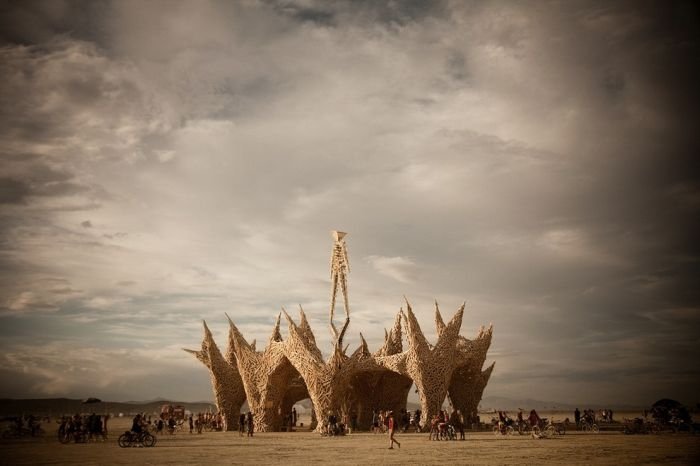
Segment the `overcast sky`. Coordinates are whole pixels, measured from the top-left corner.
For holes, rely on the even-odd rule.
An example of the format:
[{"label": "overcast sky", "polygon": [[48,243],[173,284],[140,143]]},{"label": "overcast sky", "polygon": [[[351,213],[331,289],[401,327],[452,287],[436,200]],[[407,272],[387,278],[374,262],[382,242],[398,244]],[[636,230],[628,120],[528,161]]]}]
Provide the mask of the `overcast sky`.
[{"label": "overcast sky", "polygon": [[497,361],[486,395],[596,404],[649,403],[665,396],[696,404],[700,385],[700,247],[700,184],[698,176],[698,8],[690,2],[385,2],[269,1],[225,2],[0,1],[0,397],[96,396],[116,401],[165,397],[191,401],[213,399],[206,369],[181,347],[198,348],[205,318],[223,349],[226,345],[226,311],[250,340],[266,341],[279,308],[305,307],[323,350],[328,352],[329,259],[332,228],[349,232],[351,325],[349,342],[354,350],[361,330],[374,351],[407,295],[429,339],[434,339],[433,299],[438,299],[446,320],[466,301],[462,335],[474,337],[480,325],[494,324],[494,340],[486,362]]}]

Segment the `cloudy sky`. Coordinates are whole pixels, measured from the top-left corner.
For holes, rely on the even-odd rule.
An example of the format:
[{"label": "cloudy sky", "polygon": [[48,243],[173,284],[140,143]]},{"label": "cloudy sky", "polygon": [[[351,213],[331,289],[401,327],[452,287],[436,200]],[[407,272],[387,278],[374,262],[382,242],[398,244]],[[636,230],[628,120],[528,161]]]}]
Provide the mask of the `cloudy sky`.
[{"label": "cloudy sky", "polygon": [[698,403],[700,304],[700,184],[698,176],[698,8],[690,2],[380,2],[272,1],[235,2],[1,1],[0,12],[0,397],[97,396],[115,401],[167,397],[193,401],[213,398],[206,369],[180,348],[200,345],[204,318],[224,348],[228,313],[250,339],[266,340],[279,309],[304,305],[324,352],[328,350],[329,258],[332,228],[349,232],[352,349],[361,330],[374,350],[407,295],[428,337],[434,338],[433,299],[438,299],[446,319],[466,300],[463,335],[472,337],[482,324],[494,323],[494,340],[487,360],[497,364],[486,395],[597,404],[648,403],[665,396]]}]

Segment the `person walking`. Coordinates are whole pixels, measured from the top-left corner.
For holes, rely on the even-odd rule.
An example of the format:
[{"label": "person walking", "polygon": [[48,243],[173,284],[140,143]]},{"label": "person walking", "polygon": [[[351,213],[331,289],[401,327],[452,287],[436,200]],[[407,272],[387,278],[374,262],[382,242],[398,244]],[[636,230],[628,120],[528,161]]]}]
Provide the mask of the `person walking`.
[{"label": "person walking", "polygon": [[245,413],[241,413],[239,419],[239,436],[243,436],[244,432],[245,432],[246,420],[246,415]]},{"label": "person walking", "polygon": [[389,433],[390,445],[389,449],[393,449],[393,444],[396,443],[400,449],[401,445],[394,437],[397,424],[396,423],[394,418],[393,411],[389,411],[388,416],[388,423]]}]

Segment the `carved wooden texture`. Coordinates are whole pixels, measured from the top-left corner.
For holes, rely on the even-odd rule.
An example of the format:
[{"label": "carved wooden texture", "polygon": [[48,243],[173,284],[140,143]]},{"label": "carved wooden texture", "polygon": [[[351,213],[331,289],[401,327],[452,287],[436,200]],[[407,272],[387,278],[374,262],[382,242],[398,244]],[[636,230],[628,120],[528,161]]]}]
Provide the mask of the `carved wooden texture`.
[{"label": "carved wooden texture", "polygon": [[231,364],[223,357],[214,340],[211,331],[203,320],[204,335],[200,351],[184,349],[188,353],[192,354],[209,369],[211,381],[217,408],[221,412],[225,422],[226,430],[236,430],[241,407],[246,398],[242,380],[235,364]]}]

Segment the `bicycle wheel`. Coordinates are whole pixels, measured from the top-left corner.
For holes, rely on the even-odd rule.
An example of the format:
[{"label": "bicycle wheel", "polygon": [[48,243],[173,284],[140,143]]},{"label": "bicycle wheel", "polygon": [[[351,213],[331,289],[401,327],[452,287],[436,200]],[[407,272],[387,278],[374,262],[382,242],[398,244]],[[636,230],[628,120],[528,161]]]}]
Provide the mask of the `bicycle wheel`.
[{"label": "bicycle wheel", "polygon": [[541,435],[541,430],[539,426],[532,426],[531,433],[532,436],[535,437],[540,437]]},{"label": "bicycle wheel", "polygon": [[493,429],[493,434],[497,436],[501,434],[500,430],[498,426],[494,426]]},{"label": "bicycle wheel", "polygon": [[599,433],[599,428],[597,424],[593,424],[591,427],[591,432],[596,434]]},{"label": "bicycle wheel", "polygon": [[506,429],[506,435],[512,436],[513,434],[514,436],[514,428],[511,426],[507,426]]},{"label": "bicycle wheel", "polygon": [[149,433],[144,433],[142,438],[142,442],[145,447],[154,447],[157,441],[156,437],[152,435]]},{"label": "bicycle wheel", "polygon": [[63,431],[65,432],[59,432],[58,435],[58,439],[60,443],[65,444],[69,443],[70,442],[72,438],[72,434],[69,432]]},{"label": "bicycle wheel", "polygon": [[118,441],[118,445],[123,448],[125,448],[129,447],[131,442],[130,435],[124,434],[123,434],[119,436]]}]

